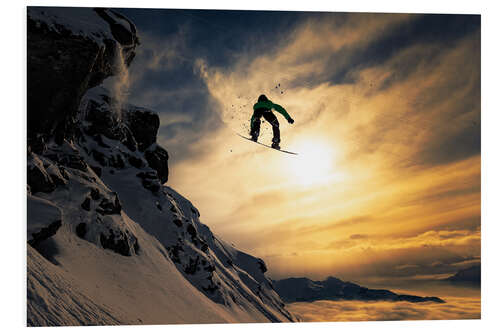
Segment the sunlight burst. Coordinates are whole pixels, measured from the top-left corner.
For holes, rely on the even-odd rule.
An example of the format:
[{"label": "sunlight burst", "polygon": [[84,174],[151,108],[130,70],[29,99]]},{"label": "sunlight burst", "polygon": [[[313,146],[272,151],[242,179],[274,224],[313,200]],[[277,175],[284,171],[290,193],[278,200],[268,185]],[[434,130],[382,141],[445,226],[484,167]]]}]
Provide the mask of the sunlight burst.
[{"label": "sunlight burst", "polygon": [[300,154],[290,162],[290,168],[292,175],[297,183],[306,186],[314,185],[324,183],[332,179],[333,173],[334,151],[332,146],[320,141],[302,141],[295,145],[294,146],[294,150]]}]

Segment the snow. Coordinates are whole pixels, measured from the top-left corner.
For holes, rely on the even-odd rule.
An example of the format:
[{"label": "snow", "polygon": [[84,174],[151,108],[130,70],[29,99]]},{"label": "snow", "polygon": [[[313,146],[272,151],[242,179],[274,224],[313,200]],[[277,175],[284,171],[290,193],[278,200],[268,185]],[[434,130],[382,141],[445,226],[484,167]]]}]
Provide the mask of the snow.
[{"label": "snow", "polygon": [[[29,246],[28,257],[28,325],[52,325],[147,324],[249,322],[276,322],[293,320],[262,270],[262,260],[240,251],[216,236],[199,219],[201,214],[191,202],[173,189],[158,182],[158,192],[146,188],[138,174],[143,173],[155,175],[156,171],[148,167],[137,168],[130,165],[126,157],[131,155],[146,160],[139,150],[131,151],[119,141],[102,136],[103,147],[90,136],[84,135],[84,140],[61,145],[49,144],[46,156],[63,155],[79,156],[92,165],[99,165],[90,152],[95,149],[109,159],[122,155],[124,167],[103,166],[100,178],[92,169],[81,170],[64,167],[63,172],[67,175],[66,184],[58,186],[52,193],[40,193],[30,196],[28,223],[35,229],[56,218],[62,219],[62,225],[54,236],[36,246],[41,255]],[[110,230],[127,244],[130,251],[123,255],[109,248],[104,248],[101,237],[110,235]],[[87,92],[86,99],[97,101],[101,112],[112,112],[102,97],[108,92],[100,88]],[[114,202],[118,197],[122,208],[119,213],[105,214],[98,213],[103,201]],[[34,157],[32,163],[45,164],[48,170],[53,168],[48,157]],[[128,112],[152,112],[128,104]],[[84,237],[77,236],[76,229],[84,223],[86,227]],[[85,114],[80,114],[81,126],[85,128]],[[180,249],[177,256],[171,254],[176,247]],[[86,109],[83,105],[79,112],[84,113]],[[155,142],[148,150],[157,147]],[[89,205],[82,209],[85,200]]]},{"label": "snow", "polygon": [[61,33],[63,29],[71,31],[74,35],[78,35],[93,40],[99,45],[103,45],[103,39],[114,39],[108,25],[103,19],[98,16],[92,8],[78,7],[28,7],[28,17],[36,21],[46,23],[51,30],[56,32]]},{"label": "snow", "polygon": [[59,220],[62,218],[60,209],[49,201],[41,198],[30,195],[28,195],[27,204],[27,219],[28,223],[27,228],[27,238],[29,242],[32,238],[32,235],[39,232],[41,229],[46,227],[52,223]]},{"label": "snow", "polygon": [[[90,241],[78,238],[74,232],[74,227],[83,221],[89,221],[89,216],[83,213],[79,205],[85,194],[85,180],[72,176],[69,185],[72,190],[61,189],[49,194],[38,194],[43,197],[53,199],[52,204],[46,199],[36,198],[30,199],[40,206],[36,212],[51,210],[51,214],[43,213],[51,218],[56,217],[57,205],[63,212],[63,226],[51,239],[57,251],[53,255],[52,262],[41,256],[28,245],[28,324],[33,325],[69,325],[130,324],[204,323],[265,321],[264,317],[255,312],[250,315],[241,309],[227,308],[210,300],[185,279],[167,255],[164,247],[124,213],[114,216],[115,221],[135,234],[139,240],[141,254],[128,257],[104,249],[90,237]],[[105,194],[106,188],[103,183],[98,189]]]}]

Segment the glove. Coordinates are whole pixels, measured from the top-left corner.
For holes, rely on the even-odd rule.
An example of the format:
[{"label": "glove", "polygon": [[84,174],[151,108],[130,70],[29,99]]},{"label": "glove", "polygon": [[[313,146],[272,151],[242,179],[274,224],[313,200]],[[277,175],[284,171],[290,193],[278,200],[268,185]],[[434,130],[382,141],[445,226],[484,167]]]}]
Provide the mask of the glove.
[{"label": "glove", "polygon": [[293,124],[294,122],[295,121],[291,118],[289,118],[288,121],[290,124]]}]

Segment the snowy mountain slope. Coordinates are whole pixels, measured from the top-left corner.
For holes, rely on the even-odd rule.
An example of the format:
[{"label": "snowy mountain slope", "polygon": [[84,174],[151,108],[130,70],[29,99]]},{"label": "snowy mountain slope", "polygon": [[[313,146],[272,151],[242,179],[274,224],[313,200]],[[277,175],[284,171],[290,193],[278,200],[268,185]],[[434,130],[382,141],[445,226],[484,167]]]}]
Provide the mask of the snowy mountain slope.
[{"label": "snowy mountain slope", "polygon": [[[36,251],[32,247],[28,245],[27,253],[28,281],[27,280],[28,296],[27,308],[28,316],[28,326],[71,325],[84,325],[90,323],[98,325],[109,324],[118,324],[126,321],[126,317],[116,318],[120,315],[117,311],[113,311],[103,305],[99,305],[92,301],[73,279],[72,279],[60,268],[51,264]],[[113,312],[113,316],[109,313]]]},{"label": "snowy mountain slope", "polygon": [[[84,132],[94,133],[92,123],[86,117],[82,122],[82,136],[76,144],[65,141],[63,145],[48,143],[43,157],[31,152],[29,165],[41,174],[48,174],[48,170],[56,170],[65,175],[60,181],[56,176],[43,178],[57,184],[54,188],[40,185],[30,187],[45,190],[32,193],[30,200],[28,216],[46,216],[41,225],[36,218],[27,222],[40,228],[56,220],[62,220],[62,225],[53,236],[39,242],[33,247],[46,257],[45,271],[52,272],[51,265],[63,270],[66,275],[53,273],[58,278],[49,280],[73,285],[69,280],[76,280],[82,291],[76,290],[76,294],[87,296],[88,300],[75,297],[67,307],[78,309],[83,306],[103,308],[108,310],[92,310],[87,323],[75,314],[69,313],[70,318],[58,317],[48,308],[50,320],[38,316],[43,311],[29,312],[29,323],[49,325],[83,324],[116,323],[162,323],[242,322],[285,321],[293,319],[273,289],[271,281],[264,275],[265,267],[263,261],[241,252],[214,236],[208,227],[199,221],[199,212],[189,201],[169,187],[162,186],[156,170],[147,166],[147,160],[137,147],[133,152],[120,141],[110,139],[100,134],[96,140]],[[50,304],[54,301],[39,295],[51,294],[33,287],[29,292],[28,302],[33,310],[39,306],[34,300],[42,300]],[[128,128],[127,122],[114,119],[112,132],[119,136]],[[107,96],[99,101],[99,111],[106,117],[113,115],[111,108],[105,113]],[[129,106],[132,112],[146,112],[148,117],[152,112]],[[43,260],[37,257],[36,263],[41,267]],[[56,284],[55,290],[66,292]],[[128,109],[124,109],[123,115],[127,116]],[[92,115],[95,110],[84,114]]]},{"label": "snowy mountain slope", "polygon": [[[167,151],[155,142],[160,119],[153,111],[117,101],[103,88],[99,86],[64,82],[67,91],[86,91],[85,95],[66,94],[67,102],[63,103],[49,95],[35,92],[27,94],[42,103],[28,103],[28,120],[35,113],[45,121],[33,121],[28,128],[28,324],[32,326],[53,325],[142,324],[293,321],[294,317],[288,312],[273,288],[271,280],[265,276],[266,266],[262,260],[240,251],[217,237],[200,220],[200,213],[188,200],[171,188],[163,185],[169,178]],[[73,47],[59,31],[70,31],[70,40],[80,31],[64,22],[53,25],[59,30],[36,30],[36,24],[31,27],[43,36],[27,46],[34,54],[43,53],[48,44],[44,39],[61,39],[61,45]],[[135,37],[131,22],[110,11],[103,11],[124,26],[128,23]],[[78,60],[78,50],[68,50],[68,56]],[[51,117],[43,117],[45,107],[50,107]],[[93,39],[78,40],[85,45],[95,43]],[[43,86],[44,75],[36,77]],[[72,62],[65,58],[69,69]],[[87,14],[97,15],[87,8]],[[109,72],[99,76],[101,81]],[[78,102],[72,110],[76,97]],[[114,38],[120,35],[115,31]]]}]

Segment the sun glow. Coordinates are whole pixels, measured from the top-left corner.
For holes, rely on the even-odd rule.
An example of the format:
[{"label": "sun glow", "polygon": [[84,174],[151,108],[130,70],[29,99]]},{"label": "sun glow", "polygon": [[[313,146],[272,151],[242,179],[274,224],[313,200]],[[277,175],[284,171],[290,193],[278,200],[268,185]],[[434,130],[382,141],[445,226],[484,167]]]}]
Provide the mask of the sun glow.
[{"label": "sun glow", "polygon": [[320,141],[310,140],[312,141],[302,141],[292,146],[294,150],[300,154],[290,162],[290,171],[295,182],[304,186],[308,186],[320,184],[328,182],[335,178],[338,178],[339,174],[334,172],[333,168],[335,151],[332,146]]}]

